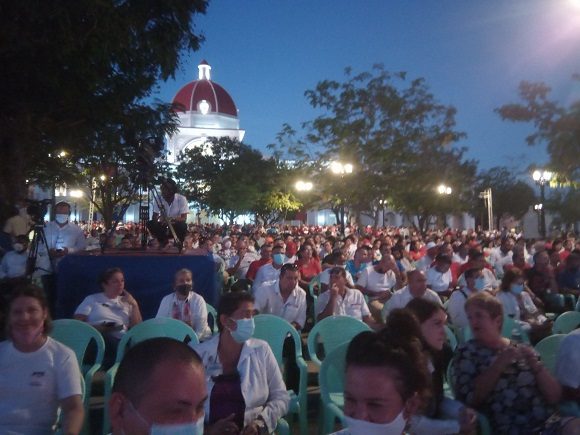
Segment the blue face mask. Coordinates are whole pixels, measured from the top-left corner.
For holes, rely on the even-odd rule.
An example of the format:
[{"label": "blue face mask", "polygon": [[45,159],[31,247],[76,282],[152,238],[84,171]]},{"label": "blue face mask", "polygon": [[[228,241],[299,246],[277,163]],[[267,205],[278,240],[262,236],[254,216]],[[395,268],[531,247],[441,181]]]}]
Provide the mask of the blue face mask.
[{"label": "blue face mask", "polygon": [[522,284],[513,284],[510,287],[511,294],[518,295],[522,293],[524,289],[524,285]]},{"label": "blue face mask", "polygon": [[235,320],[237,326],[235,330],[230,330],[231,335],[234,340],[239,343],[243,343],[253,336],[255,328],[254,319],[252,318],[245,318],[241,319]]},{"label": "blue face mask", "polygon": [[476,278],[474,286],[477,291],[482,291],[485,287],[485,280],[483,277],[480,277]]},{"label": "blue face mask", "polygon": [[147,421],[132,404],[131,402],[128,402],[132,409],[143,423],[150,428],[150,435],[203,435],[204,429],[204,416],[199,416],[198,421],[178,424],[152,424]]},{"label": "blue face mask", "polygon": [[284,254],[278,253],[272,255],[273,262],[278,265],[283,265],[285,257]]}]

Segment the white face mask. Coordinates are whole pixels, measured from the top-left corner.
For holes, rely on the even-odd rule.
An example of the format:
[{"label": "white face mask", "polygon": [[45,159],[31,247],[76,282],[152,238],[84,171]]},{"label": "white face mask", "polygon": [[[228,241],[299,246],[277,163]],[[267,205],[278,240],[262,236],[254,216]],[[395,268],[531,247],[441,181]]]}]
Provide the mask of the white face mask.
[{"label": "white face mask", "polygon": [[55,221],[59,224],[65,224],[69,219],[69,215],[67,214],[56,214],[55,217]]},{"label": "white face mask", "polygon": [[204,427],[204,415],[200,416],[197,421],[178,424],[150,424],[139,412],[133,405],[131,402],[128,402],[135,413],[144,424],[150,427],[150,435],[203,435]]},{"label": "white face mask", "polygon": [[358,420],[345,416],[345,420],[351,435],[401,435],[405,429],[406,421],[403,415],[403,409],[396,418],[389,423],[377,424],[379,423],[373,423],[363,420]]}]

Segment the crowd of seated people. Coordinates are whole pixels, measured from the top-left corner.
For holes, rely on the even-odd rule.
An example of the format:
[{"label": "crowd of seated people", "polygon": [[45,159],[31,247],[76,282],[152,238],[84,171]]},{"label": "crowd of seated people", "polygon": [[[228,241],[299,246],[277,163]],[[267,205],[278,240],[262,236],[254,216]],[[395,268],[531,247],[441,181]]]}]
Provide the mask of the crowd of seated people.
[{"label": "crowd of seated people", "polygon": [[[329,229],[274,228],[190,225],[185,231],[183,255],[205,255],[214,258],[216,276],[220,276],[218,319],[219,333],[213,336],[209,328],[205,300],[195,292],[195,278],[189,270],[179,270],[167,284],[167,293],[158,306],[157,316],[180,320],[192,327],[202,343],[193,347],[201,359],[191,359],[203,378],[208,398],[202,402],[205,433],[271,433],[287,411],[289,398],[278,366],[267,343],[252,338],[254,315],[259,313],[280,316],[305,335],[313,324],[335,315],[350,316],[368,324],[374,330],[354,340],[347,356],[345,415],[349,433],[374,433],[391,425],[415,433],[468,433],[474,430],[476,411],[487,416],[495,433],[567,433],[578,428],[578,421],[557,412],[557,405],[563,398],[578,402],[577,383],[563,375],[555,378],[544,368],[532,348],[500,335],[503,320],[510,317],[534,344],[551,333],[551,317],[574,309],[580,288],[580,248],[571,236],[562,241],[527,243],[508,234],[492,238],[490,234],[445,230],[421,234],[407,228],[366,229],[364,234],[353,230],[346,239]],[[17,358],[57,358],[43,355],[48,342],[68,363],[53,369],[52,377],[67,383],[66,389],[53,380],[49,410],[30,424],[54,425],[56,407],[63,408],[65,423],[73,434],[84,416],[77,410],[80,394],[69,378],[81,378],[64,346],[55,346],[45,323],[19,320],[29,311],[40,312],[40,319],[49,319],[50,307],[44,300],[24,297],[30,307],[21,308],[22,297],[15,290],[5,306],[6,339],[0,346],[0,390],[11,387],[9,375]],[[139,289],[125,290],[123,270],[116,268],[104,271],[99,282],[103,292],[88,296],[76,309],[74,318],[88,323],[102,334],[106,343],[105,369],[115,361],[116,347],[123,334],[142,321]],[[397,405],[377,416],[362,410],[367,392],[355,384],[365,372],[374,373],[380,393],[397,398]],[[27,402],[36,380],[22,390],[22,402],[0,401],[0,429],[22,424],[17,418],[39,405],[34,401]],[[139,226],[126,225],[115,233],[116,249],[132,249],[140,244]],[[114,434],[130,423],[121,412],[123,403],[139,411],[141,405],[119,394],[111,400],[118,419],[111,417]],[[444,327],[448,322],[462,344],[455,352],[448,348]],[[449,360],[456,402],[443,396],[445,376]],[[26,239],[14,237],[14,256],[26,251]],[[176,423],[201,426],[199,412]],[[365,359],[363,349],[375,349],[385,360]],[[172,251],[170,241],[157,249],[164,252]],[[59,258],[79,251],[73,248],[60,252]],[[98,238],[98,232],[88,228],[87,247],[91,236]],[[311,292],[317,299],[310,318]],[[151,418],[149,426],[168,422]],[[527,400],[507,400],[514,394]]]}]

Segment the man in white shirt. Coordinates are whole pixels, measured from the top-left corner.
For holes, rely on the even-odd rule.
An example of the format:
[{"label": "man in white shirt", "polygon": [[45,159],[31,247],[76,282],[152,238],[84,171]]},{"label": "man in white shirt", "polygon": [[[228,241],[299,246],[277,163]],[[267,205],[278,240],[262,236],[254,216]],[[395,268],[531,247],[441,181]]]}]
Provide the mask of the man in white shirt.
[{"label": "man in white shirt", "polygon": [[362,271],[356,284],[356,288],[369,298],[369,308],[376,322],[382,322],[381,313],[385,303],[392,297],[392,290],[402,288],[402,283],[401,274],[392,255],[385,252],[378,264],[368,267]]},{"label": "man in white shirt", "polygon": [[426,272],[427,283],[428,287],[435,291],[441,296],[449,296],[450,292],[453,288],[453,280],[451,270],[450,271],[452,260],[447,254],[438,254],[435,259],[435,263]]},{"label": "man in white shirt", "polygon": [[14,250],[7,252],[2,259],[0,265],[0,279],[10,279],[22,277],[26,276],[26,269],[28,256],[27,249],[30,241],[26,235],[17,235],[13,246]]},{"label": "man in white shirt", "polygon": [[[189,206],[187,200],[184,196],[177,193],[178,189],[176,183],[171,179],[167,178],[162,180],[161,185],[161,194],[159,199],[162,207],[165,211],[167,218],[171,223],[179,240],[183,243],[187,230],[186,218],[189,211]],[[153,202],[153,212],[152,219],[147,223],[147,227],[153,236],[159,241],[160,247],[165,247],[171,235],[167,222],[163,221],[163,216],[161,216],[160,207],[155,200]]]},{"label": "man in white shirt", "polygon": [[423,271],[423,272],[427,271],[433,262],[435,258],[439,251],[439,246],[435,242],[431,241],[427,243],[426,248],[427,251],[425,255],[417,261],[415,265],[417,270]]},{"label": "man in white shirt", "polygon": [[513,253],[512,250],[514,246],[514,241],[511,237],[507,237],[502,239],[500,247],[495,249],[491,252],[489,260],[490,264],[494,267],[495,274],[498,279],[503,278],[504,270],[504,266],[508,265],[513,263],[512,258]]},{"label": "man in white shirt", "polygon": [[229,263],[227,268],[227,272],[230,276],[234,276],[237,280],[244,279],[251,263],[259,259],[259,256],[255,253],[248,250],[247,242],[240,238],[236,244],[237,253],[229,259]]},{"label": "man in white shirt", "polygon": [[[326,262],[322,266],[324,270],[320,273],[321,292],[327,291],[330,281],[330,273],[334,266],[345,268],[346,264],[346,256],[342,251],[338,251],[331,254],[326,257]],[[351,288],[355,288],[354,280],[352,276],[349,272],[345,270],[347,282],[347,287]]]},{"label": "man in white shirt", "polygon": [[385,305],[383,311],[383,318],[386,318],[392,310],[405,307],[413,298],[423,298],[437,303],[442,306],[441,300],[436,292],[427,288],[427,280],[423,271],[415,270],[407,273],[408,285],[399,290],[397,290]]},{"label": "man in white shirt", "polygon": [[461,288],[454,291],[451,295],[447,304],[447,312],[450,318],[451,323],[456,327],[463,328],[469,325],[464,307],[466,300],[472,295],[482,291],[485,284],[482,271],[476,268],[471,268],[464,272],[463,277],[464,275],[465,284]]},{"label": "man in white shirt", "polygon": [[319,296],[316,305],[316,312],[317,320],[320,321],[327,317],[335,315],[350,316],[362,321],[366,323],[373,328],[377,329],[381,326],[375,322],[372,317],[363,295],[358,289],[351,289],[346,286],[346,272],[343,268],[335,267],[330,271],[330,288]]},{"label": "man in white shirt", "polygon": [[271,282],[266,282],[255,290],[255,307],[258,312],[262,314],[272,314],[283,318],[293,325],[297,330],[301,330],[304,326],[306,319],[306,293],[299,285],[299,274],[297,266],[293,264],[285,264],[280,270],[280,275],[278,280]]},{"label": "man in white shirt", "polygon": [[280,271],[286,260],[284,246],[277,245],[272,248],[272,263],[266,264],[259,268],[252,286],[253,292],[264,283],[274,281],[278,279],[280,274]]}]

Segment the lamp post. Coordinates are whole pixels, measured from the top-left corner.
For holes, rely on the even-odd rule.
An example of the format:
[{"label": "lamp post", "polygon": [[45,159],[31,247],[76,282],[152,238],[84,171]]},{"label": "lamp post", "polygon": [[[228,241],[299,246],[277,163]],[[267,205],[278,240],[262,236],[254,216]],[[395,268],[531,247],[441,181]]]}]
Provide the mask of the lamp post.
[{"label": "lamp post", "polygon": [[385,225],[385,215],[387,203],[387,200],[385,199],[380,199],[379,202],[380,207],[381,205],[382,211],[382,226],[384,229]]},{"label": "lamp post", "polygon": [[[340,176],[343,181],[346,174],[352,174],[353,170],[353,165],[349,163],[343,163],[338,161],[334,161],[330,163],[330,168],[333,174]],[[340,219],[341,231],[344,237],[345,233],[345,211],[344,202],[345,202],[344,198],[341,198],[340,213]]]},{"label": "lamp post", "polygon": [[[448,196],[452,194],[452,189],[451,187],[444,184],[440,184],[437,188],[437,191],[439,195],[444,196]],[[442,214],[443,219],[444,223],[443,227],[447,226],[446,218],[446,214]]]},{"label": "lamp post", "polygon": [[544,208],[545,200],[545,187],[546,183],[550,181],[553,176],[552,172],[545,170],[535,170],[532,174],[533,180],[539,185],[540,189],[540,193],[541,203],[539,204],[540,208],[534,208],[539,212],[540,224],[540,233],[543,239],[546,237],[545,206]]},{"label": "lamp post", "polygon": [[77,211],[77,199],[82,197],[83,195],[83,191],[79,190],[70,190],[69,195],[73,198],[75,198],[74,203],[74,210],[75,222],[79,222],[79,217]]},{"label": "lamp post", "polygon": [[[295,183],[295,187],[297,191],[302,193],[305,192],[310,192],[313,188],[313,183],[308,181],[299,180]],[[306,210],[306,214],[305,223],[307,224],[308,220],[307,216],[307,212]]]},{"label": "lamp post", "polygon": [[493,231],[494,226],[493,217],[493,207],[492,192],[491,188],[488,188],[480,193],[478,197],[482,198],[487,209],[488,223],[488,230],[489,232]]}]

